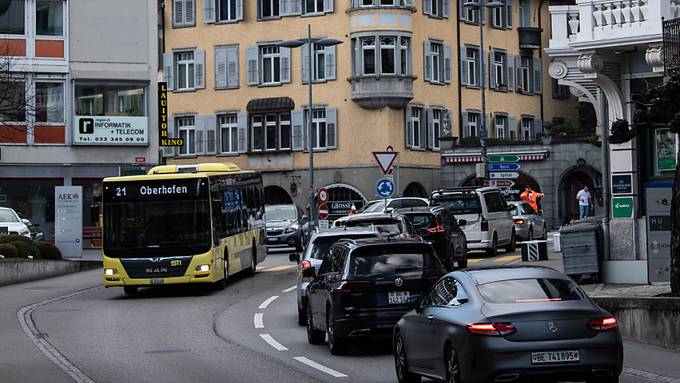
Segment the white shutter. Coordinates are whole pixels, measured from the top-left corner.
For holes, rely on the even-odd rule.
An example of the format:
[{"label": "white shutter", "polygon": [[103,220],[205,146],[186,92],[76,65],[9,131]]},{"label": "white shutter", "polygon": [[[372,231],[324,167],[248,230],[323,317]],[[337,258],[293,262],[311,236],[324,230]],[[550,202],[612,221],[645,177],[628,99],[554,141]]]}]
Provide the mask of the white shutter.
[{"label": "white shutter", "polygon": [[490,82],[490,89],[496,90],[498,87],[498,80],[495,68],[493,64],[495,54],[495,50],[493,49],[489,52],[488,57],[488,65],[487,67],[489,72]]},{"label": "white shutter", "polygon": [[337,149],[337,129],[338,131],[337,122],[337,108],[326,108],[326,130],[327,136],[326,143],[328,149]]},{"label": "white shutter", "polygon": [[304,150],[304,111],[301,109],[296,109],[291,112],[292,136],[292,150],[296,151],[300,151]]},{"label": "white shutter", "polygon": [[216,17],[215,2],[219,0],[203,0],[203,12],[204,22],[207,23],[213,23],[216,21]]},{"label": "white shutter", "polygon": [[173,90],[174,86],[174,54],[171,52],[163,54],[163,69],[164,81],[166,82],[168,90]]},{"label": "white shutter", "polygon": [[227,51],[228,47],[223,46],[215,47],[215,88],[223,88],[227,87],[228,83],[227,76]]},{"label": "white shutter", "polygon": [[426,108],[422,108],[420,115],[420,128],[419,132],[420,140],[420,144],[417,146],[424,149],[428,147],[428,137],[430,136],[428,133],[430,130],[431,112]]},{"label": "white shutter", "polygon": [[205,139],[206,127],[206,116],[195,116],[195,127],[194,125],[195,132],[195,142],[194,140],[195,148],[195,155],[204,155],[206,146],[205,143],[206,137]]},{"label": "white shutter", "polygon": [[451,83],[452,77],[452,50],[450,45],[444,45],[444,63],[443,67],[444,73],[444,82],[448,84]]},{"label": "white shutter", "polygon": [[466,61],[466,49],[467,48],[464,47],[460,48],[460,77],[459,81],[461,85],[471,85],[467,83],[468,75],[468,69]]},{"label": "white shutter", "polygon": [[[290,12],[289,8],[290,0],[278,0],[279,2],[279,16],[287,16],[291,13]],[[264,1],[262,0],[257,0],[260,1]]]},{"label": "white shutter", "polygon": [[239,74],[239,46],[237,45],[226,47],[226,68],[227,72],[226,85],[229,88],[239,88],[240,77]]},{"label": "white shutter", "polygon": [[408,105],[405,109],[405,128],[406,140],[405,140],[407,148],[411,148],[413,145],[413,132],[412,111],[412,107]]},{"label": "white shutter", "polygon": [[240,21],[244,19],[243,12],[243,1],[245,0],[235,0],[236,2],[236,20],[238,20]]},{"label": "white shutter", "polygon": [[[161,147],[161,152],[163,157],[173,157],[175,154],[175,147],[167,146],[163,146],[165,147]],[[168,134],[169,138],[175,138],[174,119],[171,115],[168,119]]]},{"label": "white shutter", "polygon": [[442,0],[442,15],[444,18],[448,18],[450,14],[450,0]]},{"label": "white shutter", "polygon": [[210,155],[212,154],[216,154],[217,150],[217,119],[215,115],[206,116],[206,126],[205,130],[206,144],[206,154]]},{"label": "white shutter", "polygon": [[520,89],[522,93],[530,91],[527,89],[523,89],[521,88],[523,84],[524,80],[523,72],[521,66],[521,56],[519,55],[515,56],[515,60],[516,80],[516,89],[519,93]]},{"label": "white shutter", "polygon": [[431,55],[430,51],[431,43],[427,40],[423,42],[423,48],[424,70],[424,76],[425,81],[431,81],[432,77],[432,65],[430,57]]},{"label": "white shutter", "polygon": [[327,80],[336,80],[336,46],[329,46],[325,48],[325,75]]},{"label": "white shutter", "polygon": [[540,94],[542,93],[542,63],[541,58],[534,58],[533,61],[533,88],[533,93]]},{"label": "white shutter", "polygon": [[291,83],[291,59],[290,61],[291,55],[291,49],[286,47],[280,47],[280,79],[281,83]]},{"label": "white shutter", "polygon": [[506,58],[507,66],[506,70],[508,78],[508,91],[514,91],[515,87],[515,68],[514,61],[515,59],[513,55],[507,53]]},{"label": "white shutter", "polygon": [[459,17],[459,20],[463,21],[467,21],[467,14],[466,9],[463,4],[465,3],[465,0],[458,0],[458,9],[457,9]]},{"label": "white shutter", "polygon": [[246,113],[238,113],[237,118],[237,126],[238,148],[238,153],[247,153],[247,120],[248,118]]},{"label": "white shutter", "polygon": [[423,140],[421,147],[425,147],[425,142],[427,142],[426,148],[431,149],[433,148],[434,122],[433,119],[433,111],[430,107],[426,109],[427,122],[426,129],[421,130],[421,132],[425,131],[426,136],[426,140]]},{"label": "white shutter", "polygon": [[205,51],[201,50],[195,50],[194,53],[194,81],[195,79],[194,86],[196,89],[200,89],[205,88]]},{"label": "white shutter", "polygon": [[173,2],[173,26],[180,26],[184,24],[184,1],[182,0],[176,0],[174,1]]},{"label": "white shutter", "polygon": [[290,10],[290,14],[293,15],[301,15],[302,13],[302,0],[289,0],[291,1]]},{"label": "white shutter", "polygon": [[431,1],[433,0],[422,0],[423,2],[423,14],[428,15],[432,14],[431,13]]},{"label": "white shutter", "polygon": [[463,110],[462,114],[460,128],[460,136],[461,138],[466,137],[468,137],[468,127],[467,129],[468,123],[468,112]]},{"label": "white shutter", "polygon": [[334,0],[324,0],[324,13],[330,13],[334,12]]},{"label": "white shutter", "polygon": [[194,25],[195,23],[195,0],[185,0],[184,19],[184,24],[187,25]]},{"label": "white shutter", "polygon": [[247,71],[248,69],[247,81],[248,85],[259,85],[259,78],[258,57],[259,55],[258,46],[249,46],[247,49],[247,58],[248,66]]},{"label": "white shutter", "polygon": [[506,27],[511,29],[513,24],[513,0],[506,0],[506,9],[505,7],[506,13]]},{"label": "white shutter", "polygon": [[301,65],[302,71],[301,75],[302,77],[301,79],[303,84],[307,84],[308,83],[309,75],[309,44],[304,44],[301,48]]}]

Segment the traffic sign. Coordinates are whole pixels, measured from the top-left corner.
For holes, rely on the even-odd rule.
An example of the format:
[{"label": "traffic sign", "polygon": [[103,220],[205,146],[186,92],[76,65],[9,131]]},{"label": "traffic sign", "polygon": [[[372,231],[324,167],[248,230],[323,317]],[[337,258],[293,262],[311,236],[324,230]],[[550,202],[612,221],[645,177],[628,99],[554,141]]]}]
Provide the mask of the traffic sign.
[{"label": "traffic sign", "polygon": [[519,162],[521,158],[517,155],[504,155],[496,154],[494,155],[488,155],[488,161],[491,162],[495,162],[510,163]]},{"label": "traffic sign", "polygon": [[329,213],[328,207],[325,203],[321,203],[318,208],[318,211],[319,219],[324,220],[328,219]]},{"label": "traffic sign", "polygon": [[382,198],[389,198],[394,194],[395,190],[395,185],[390,179],[384,178],[379,180],[376,184],[376,195]]},{"label": "traffic sign", "polygon": [[511,180],[505,180],[502,179],[498,180],[490,180],[489,183],[491,187],[506,188],[510,188],[514,186],[515,182]]},{"label": "traffic sign", "polygon": [[633,197],[616,197],[612,199],[612,207],[613,205],[612,214],[613,218],[631,218],[633,215],[633,211],[634,201]]},{"label": "traffic sign", "polygon": [[489,174],[491,179],[497,179],[495,180],[506,179],[515,179],[519,178],[519,173],[517,172],[492,172]]},{"label": "traffic sign", "polygon": [[521,166],[520,165],[519,163],[489,163],[488,167],[490,171],[514,171],[519,170]]},{"label": "traffic sign", "polygon": [[318,191],[318,199],[320,203],[325,204],[329,199],[329,194],[328,190],[324,188],[320,188]]},{"label": "traffic sign", "polygon": [[[398,151],[388,150],[387,151],[377,152],[373,152],[373,155],[377,162],[383,174],[388,174],[391,170],[394,163],[399,153]],[[388,149],[392,149],[389,146]]]}]

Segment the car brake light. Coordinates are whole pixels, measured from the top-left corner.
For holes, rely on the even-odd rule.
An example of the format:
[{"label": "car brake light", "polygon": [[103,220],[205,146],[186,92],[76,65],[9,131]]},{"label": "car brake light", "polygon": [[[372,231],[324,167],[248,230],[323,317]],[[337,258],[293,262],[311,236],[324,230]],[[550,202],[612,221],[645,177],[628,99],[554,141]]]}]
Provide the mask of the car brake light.
[{"label": "car brake light", "polygon": [[338,290],[341,292],[356,292],[356,291],[369,286],[370,283],[367,281],[340,281],[340,285],[338,286]]},{"label": "car brake light", "polygon": [[478,323],[468,324],[466,328],[469,333],[474,335],[493,336],[506,336],[512,334],[516,332],[516,328],[510,323],[504,322],[499,323]]},{"label": "car brake light", "polygon": [[446,231],[444,227],[442,225],[439,219],[439,217],[437,217],[436,216],[435,221],[436,226],[432,228],[428,228],[427,231],[430,234],[438,234],[445,233]]},{"label": "car brake light", "polygon": [[525,223],[524,219],[515,219],[513,220],[514,224],[516,224],[520,225]]},{"label": "car brake light", "polygon": [[595,319],[591,319],[588,323],[588,328],[594,331],[606,331],[618,327],[618,322],[616,318],[612,316],[613,317],[608,317]]},{"label": "car brake light", "polygon": [[301,262],[301,269],[304,270],[311,268],[312,266],[311,262],[307,260]]},{"label": "car brake light", "polygon": [[480,230],[483,231],[489,231],[489,226],[488,221],[484,218],[482,216],[482,220],[480,226]]}]

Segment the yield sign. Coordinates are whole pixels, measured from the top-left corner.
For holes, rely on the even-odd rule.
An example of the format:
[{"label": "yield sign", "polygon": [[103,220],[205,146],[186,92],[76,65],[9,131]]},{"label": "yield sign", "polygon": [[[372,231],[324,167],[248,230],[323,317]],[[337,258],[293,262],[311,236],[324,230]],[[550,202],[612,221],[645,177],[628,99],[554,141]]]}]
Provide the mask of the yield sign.
[{"label": "yield sign", "polygon": [[373,152],[373,155],[377,162],[383,174],[388,174],[390,171],[399,153],[398,151],[382,151],[380,152]]}]

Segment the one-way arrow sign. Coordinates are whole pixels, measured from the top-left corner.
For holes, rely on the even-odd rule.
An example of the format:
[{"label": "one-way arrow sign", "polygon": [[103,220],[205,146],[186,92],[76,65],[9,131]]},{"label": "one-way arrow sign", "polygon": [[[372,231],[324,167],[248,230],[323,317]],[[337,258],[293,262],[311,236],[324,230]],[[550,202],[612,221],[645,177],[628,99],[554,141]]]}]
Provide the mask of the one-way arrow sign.
[{"label": "one-way arrow sign", "polygon": [[373,155],[377,162],[383,174],[388,174],[390,171],[399,153],[398,151],[382,151],[380,152],[373,152]]}]

